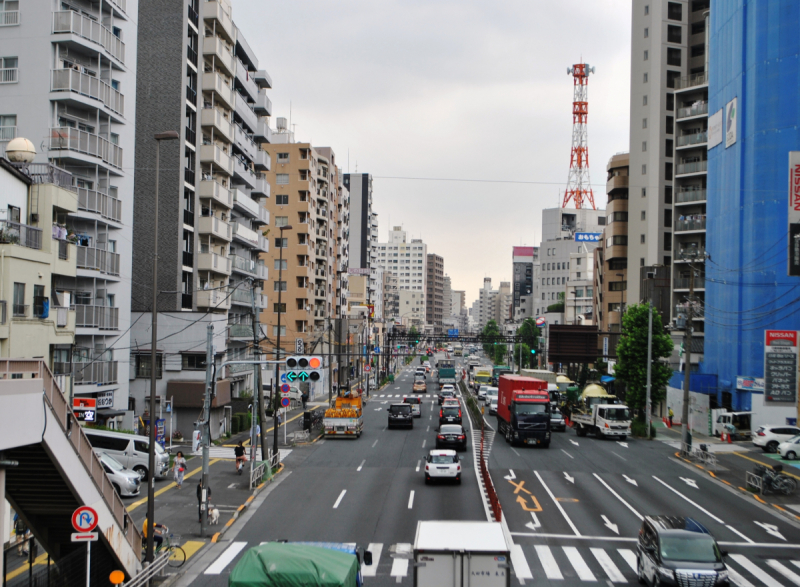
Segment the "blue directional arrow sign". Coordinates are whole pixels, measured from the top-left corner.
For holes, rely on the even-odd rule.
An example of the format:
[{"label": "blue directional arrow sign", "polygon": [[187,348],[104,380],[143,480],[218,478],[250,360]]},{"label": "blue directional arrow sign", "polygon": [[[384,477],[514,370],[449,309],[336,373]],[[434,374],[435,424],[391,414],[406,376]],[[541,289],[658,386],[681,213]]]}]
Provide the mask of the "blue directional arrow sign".
[{"label": "blue directional arrow sign", "polygon": [[294,372],[289,372],[285,376],[288,381],[291,382],[295,381],[297,378],[297,374]]},{"label": "blue directional arrow sign", "polygon": [[304,370],[297,375],[297,377],[302,381],[306,381],[309,377],[308,372],[307,374]]},{"label": "blue directional arrow sign", "polygon": [[287,377],[286,374],[282,374],[280,377],[282,383],[285,383],[287,381]]}]

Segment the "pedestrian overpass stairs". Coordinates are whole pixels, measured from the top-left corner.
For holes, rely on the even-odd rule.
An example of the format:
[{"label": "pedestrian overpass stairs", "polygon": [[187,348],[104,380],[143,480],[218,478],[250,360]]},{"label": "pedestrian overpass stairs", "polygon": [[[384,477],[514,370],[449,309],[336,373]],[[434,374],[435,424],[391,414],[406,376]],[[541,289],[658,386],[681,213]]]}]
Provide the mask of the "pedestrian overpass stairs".
[{"label": "pedestrian overpass stairs", "polygon": [[92,506],[98,513],[100,539],[92,547],[92,567],[120,569],[129,577],[141,571],[141,535],[107,477],[101,464],[73,414],[68,402],[44,361],[33,359],[0,359],[0,453],[3,461],[16,461],[18,465],[5,468],[5,496],[55,562],[79,549],[85,549],[86,545],[71,542],[72,526],[70,517],[77,507],[84,505]]}]

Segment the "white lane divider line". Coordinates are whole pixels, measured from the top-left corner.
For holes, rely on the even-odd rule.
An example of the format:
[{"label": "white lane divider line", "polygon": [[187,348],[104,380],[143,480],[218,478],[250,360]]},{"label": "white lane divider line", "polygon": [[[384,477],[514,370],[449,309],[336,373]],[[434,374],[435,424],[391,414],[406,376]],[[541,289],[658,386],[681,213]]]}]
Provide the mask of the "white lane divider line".
[{"label": "white lane divider line", "polygon": [[740,554],[729,554],[729,557],[735,561],[757,579],[763,583],[768,587],[780,587],[781,584],[774,579],[759,567],[753,563],[746,557]]},{"label": "white lane divider line", "polygon": [[566,450],[562,449],[561,449],[564,454],[570,458],[574,460],[574,457],[569,453]]},{"label": "white lane divider line", "polygon": [[634,572],[638,572],[637,565],[637,561],[636,554],[632,550],[628,549],[616,549],[620,555],[628,564]]},{"label": "white lane divider line", "polygon": [[362,576],[366,577],[369,576],[373,577],[377,575],[378,568],[383,547],[383,543],[370,543],[367,548],[372,554],[373,560],[372,565],[366,565],[362,566]]},{"label": "white lane divider line", "polygon": [[408,502],[408,509],[412,509],[413,508],[413,504],[415,492],[414,490],[411,490]]},{"label": "white lane divider line", "polygon": [[521,584],[525,579],[533,579],[533,575],[528,564],[521,546],[517,544],[513,544],[510,549],[510,556],[515,575]]},{"label": "white lane divider line", "polygon": [[376,439],[372,445],[372,448],[374,448],[378,442],[378,439]]},{"label": "white lane divider line", "polygon": [[600,548],[591,548],[590,550],[597,560],[612,583],[627,583],[627,581],[622,573],[612,560],[606,551]]},{"label": "white lane divider line", "polygon": [[[694,506],[701,511],[713,519],[717,522],[726,526],[725,522],[698,504],[669,485],[654,475],[653,478],[664,486],[683,499]],[[743,537],[744,536],[737,531],[737,534]]]},{"label": "white lane divider line", "polygon": [[337,509],[345,495],[347,491],[348,490],[342,490],[342,491],[333,506],[333,509]]},{"label": "white lane divider line", "polygon": [[549,546],[541,545],[536,545],[535,549],[543,568],[548,579],[559,580],[563,580],[563,576]]},{"label": "white lane divider line", "polygon": [[596,579],[589,567],[579,553],[576,547],[565,547],[563,549],[579,578],[583,581],[596,581]]},{"label": "white lane divider line", "polygon": [[429,432],[430,430],[430,426],[427,426],[426,428],[426,432]]},{"label": "white lane divider line", "polygon": [[581,535],[577,528],[573,523],[564,510],[560,503],[555,497],[549,487],[545,484],[538,471],[534,471],[536,476],[546,491],[553,502],[559,510],[577,537]]},{"label": "white lane divider line", "polygon": [[747,542],[754,545],[754,541],[745,536],[744,534],[730,525],[726,525],[727,528],[739,536]]},{"label": "white lane divider line", "polygon": [[785,577],[791,581],[796,585],[800,585],[800,576],[782,564],[777,560],[773,559],[767,561],[768,565]]},{"label": "white lane divider line", "polygon": [[233,542],[216,560],[213,564],[208,567],[204,572],[205,575],[219,575],[247,545],[247,542]]},{"label": "white lane divider line", "polygon": [[367,460],[362,460],[361,464],[358,466],[357,471],[358,472],[360,472],[362,469],[366,461]]},{"label": "white lane divider line", "polygon": [[621,502],[641,521],[643,521],[643,516],[636,510],[614,490],[601,478],[598,474],[594,473],[594,476]]},{"label": "white lane divider line", "polygon": [[427,440],[425,439],[424,441],[423,439],[422,448],[425,448]]},{"label": "white lane divider line", "polygon": [[418,460],[417,462],[415,471],[418,472],[419,472],[420,468],[421,460]]}]

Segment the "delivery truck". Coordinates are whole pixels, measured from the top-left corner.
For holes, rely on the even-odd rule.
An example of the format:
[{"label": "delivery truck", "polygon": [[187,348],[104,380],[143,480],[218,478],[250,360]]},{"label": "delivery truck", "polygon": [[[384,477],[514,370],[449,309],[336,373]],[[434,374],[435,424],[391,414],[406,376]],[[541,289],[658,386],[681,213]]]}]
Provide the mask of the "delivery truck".
[{"label": "delivery truck", "polygon": [[497,405],[497,431],[511,445],[519,444],[536,445],[549,448],[551,436],[550,417],[551,408],[547,381],[515,375],[502,375],[499,379],[499,391]]},{"label": "delivery truck", "polygon": [[323,429],[325,437],[359,438],[363,431],[363,419],[362,400],[360,396],[354,392],[351,396],[348,392],[348,395],[337,397],[334,406],[326,410],[323,420]]},{"label": "delivery truck", "polygon": [[419,521],[413,548],[414,587],[509,587],[511,571],[509,548],[500,523],[464,521]]},{"label": "delivery truck", "polygon": [[472,382],[473,390],[477,393],[481,385],[490,385],[492,377],[492,372],[490,368],[484,367],[476,368],[474,372],[473,383]]},{"label": "delivery truck", "polygon": [[593,434],[600,438],[609,437],[624,440],[631,432],[631,418],[630,411],[627,406],[622,404],[615,395],[611,395],[600,385],[593,383],[586,386],[581,395],[580,403],[574,406],[570,415],[571,420],[578,436]]},{"label": "delivery truck", "polygon": [[437,379],[440,391],[445,384],[451,384],[455,387],[456,381],[455,359],[440,359],[437,363]]}]

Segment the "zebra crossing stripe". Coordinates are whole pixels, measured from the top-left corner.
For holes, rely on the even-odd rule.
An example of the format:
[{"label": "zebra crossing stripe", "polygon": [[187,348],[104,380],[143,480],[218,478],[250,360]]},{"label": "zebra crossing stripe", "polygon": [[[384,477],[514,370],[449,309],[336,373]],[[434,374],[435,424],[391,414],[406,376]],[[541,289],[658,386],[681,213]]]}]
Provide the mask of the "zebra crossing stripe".
[{"label": "zebra crossing stripe", "polygon": [[408,568],[409,564],[409,560],[404,558],[394,558],[391,571],[389,576],[396,577],[403,577],[407,576]]},{"label": "zebra crossing stripe", "polygon": [[749,572],[760,581],[769,587],[780,587],[781,584],[775,580],[769,575],[744,556],[740,554],[729,554],[730,558],[737,562],[741,566]]},{"label": "zebra crossing stripe", "polygon": [[798,575],[775,559],[771,559],[767,561],[768,565],[775,570],[791,581],[796,585],[800,585],[800,577]]},{"label": "zebra crossing stripe", "polygon": [[728,565],[728,570],[731,581],[738,587],[756,587],[748,581],[737,572]]},{"label": "zebra crossing stripe", "polygon": [[619,569],[614,563],[606,551],[600,548],[591,548],[590,550],[607,575],[610,580],[615,583],[627,583],[627,581]]},{"label": "zebra crossing stripe", "polygon": [[564,546],[563,549],[579,578],[583,581],[596,581],[595,577],[586,563],[579,553],[577,547],[570,547]]},{"label": "zebra crossing stripe", "polygon": [[536,545],[535,550],[544,569],[546,577],[549,579],[558,580],[563,580],[563,576],[549,546],[541,545]]},{"label": "zebra crossing stripe", "polygon": [[208,567],[204,572],[205,575],[219,575],[247,545],[247,542],[233,542],[216,560],[213,564]]},{"label": "zebra crossing stripe", "polygon": [[372,577],[376,576],[383,547],[383,543],[370,543],[367,548],[372,554],[373,561],[372,565],[367,566],[367,565],[362,566],[362,575],[365,577]]},{"label": "zebra crossing stripe", "polygon": [[638,573],[637,564],[637,560],[636,556],[632,550],[628,549],[617,549],[618,552],[631,568],[633,571]]},{"label": "zebra crossing stripe", "polygon": [[521,581],[528,579],[533,579],[533,575],[520,545],[515,544],[511,546],[510,556],[516,577]]}]

